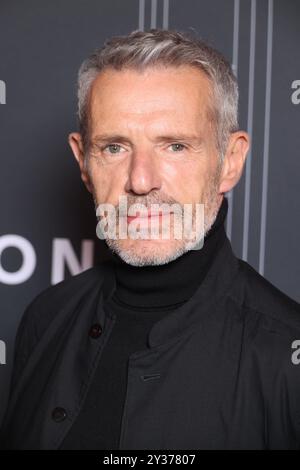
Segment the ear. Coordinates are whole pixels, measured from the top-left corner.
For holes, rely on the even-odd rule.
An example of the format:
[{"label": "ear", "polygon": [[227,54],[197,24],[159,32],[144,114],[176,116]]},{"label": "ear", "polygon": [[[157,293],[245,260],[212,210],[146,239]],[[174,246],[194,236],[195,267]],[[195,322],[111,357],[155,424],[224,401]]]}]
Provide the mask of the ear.
[{"label": "ear", "polygon": [[238,131],[231,134],[229,140],[226,153],[224,158],[220,180],[219,192],[224,193],[230,191],[238,182],[241,178],[246,158],[250,143],[250,139],[248,134],[243,131]]},{"label": "ear", "polygon": [[93,193],[92,192],[92,187],[89,174],[87,170],[87,166],[85,160],[87,158],[84,154],[81,133],[74,132],[69,134],[68,139],[69,144],[71,147],[73,153],[76,160],[79,165],[81,174],[81,178],[89,192]]}]

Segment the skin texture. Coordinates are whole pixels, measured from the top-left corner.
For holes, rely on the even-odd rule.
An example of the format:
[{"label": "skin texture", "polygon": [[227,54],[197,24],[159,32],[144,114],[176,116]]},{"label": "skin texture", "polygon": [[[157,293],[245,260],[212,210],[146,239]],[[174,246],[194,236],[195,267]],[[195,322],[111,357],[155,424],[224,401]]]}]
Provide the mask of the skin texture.
[{"label": "skin texture", "polygon": [[[249,135],[242,131],[231,133],[224,159],[221,166],[215,142],[213,124],[209,118],[209,107],[212,103],[211,85],[206,75],[200,70],[190,66],[175,67],[151,67],[141,72],[129,69],[118,71],[109,68],[101,72],[92,85],[89,104],[90,130],[90,140],[89,157],[86,166],[81,136],[77,131],[69,134],[69,142],[80,168],[82,180],[92,194],[96,208],[101,203],[110,203],[117,207],[119,202],[119,196],[127,196],[128,207],[134,203],[142,203],[149,207],[151,203],[171,203],[188,204],[204,203],[204,228],[206,234],[214,221],[225,193],[233,188],[241,177],[249,145]],[[123,260],[132,265],[148,265],[163,264],[175,259],[191,248],[186,239],[177,240],[171,235],[168,239],[130,239],[105,240],[109,247],[118,253]],[[108,135],[108,140],[102,141],[98,136]],[[175,217],[171,215],[171,228]]]}]

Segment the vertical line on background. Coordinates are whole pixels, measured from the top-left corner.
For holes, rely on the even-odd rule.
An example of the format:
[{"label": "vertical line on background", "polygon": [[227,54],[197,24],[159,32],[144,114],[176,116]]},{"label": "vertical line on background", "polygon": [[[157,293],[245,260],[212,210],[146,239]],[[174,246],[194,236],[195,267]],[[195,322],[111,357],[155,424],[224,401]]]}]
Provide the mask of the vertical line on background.
[{"label": "vertical line on background", "polygon": [[169,25],[169,0],[163,0],[163,29],[168,29]]},{"label": "vertical line on background", "polygon": [[151,28],[156,28],[157,22],[157,0],[151,0]]},{"label": "vertical line on background", "polygon": [[[240,4],[240,0],[234,0],[234,11],[233,34],[233,40],[232,63],[232,68],[237,79],[238,76],[238,55],[239,47],[238,49],[239,43],[238,45],[239,37],[239,18]],[[232,232],[233,208],[234,187],[232,190],[227,193],[228,203],[228,210],[226,224],[226,232],[229,239],[231,240]]]},{"label": "vertical line on background", "polygon": [[140,31],[144,31],[145,15],[145,0],[139,0],[139,29]]},{"label": "vertical line on background", "polygon": [[273,0],[268,0],[268,15],[267,38],[267,50],[266,73],[265,109],[264,136],[263,163],[262,190],[261,218],[260,237],[259,271],[259,273],[263,276],[265,265],[265,253],[266,231],[267,207],[268,176],[269,164],[269,147],[270,125],[271,94],[271,83],[272,61],[273,33]]},{"label": "vertical line on background", "polygon": [[248,156],[246,160],[245,190],[244,205],[243,241],[243,247],[242,256],[243,260],[247,261],[248,254],[249,234],[250,203],[251,179],[251,167],[253,143],[252,141],[253,127],[253,117],[254,95],[255,65],[255,46],[256,24],[256,0],[251,0],[251,16],[250,23],[251,21],[250,34],[250,46],[249,69],[249,80],[248,103],[247,131],[250,137],[250,142],[251,144]]}]

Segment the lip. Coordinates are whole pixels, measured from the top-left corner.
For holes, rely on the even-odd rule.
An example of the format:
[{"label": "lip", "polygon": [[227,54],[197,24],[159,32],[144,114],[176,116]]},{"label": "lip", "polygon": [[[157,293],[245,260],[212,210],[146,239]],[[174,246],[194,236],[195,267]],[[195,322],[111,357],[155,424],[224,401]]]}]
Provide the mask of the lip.
[{"label": "lip", "polygon": [[171,212],[167,212],[163,213],[155,214],[148,213],[148,215],[146,215],[138,216],[140,215],[130,216],[128,214],[127,219],[127,220],[142,219],[147,219],[156,218],[160,217],[160,218],[167,215],[171,215],[173,213]]}]

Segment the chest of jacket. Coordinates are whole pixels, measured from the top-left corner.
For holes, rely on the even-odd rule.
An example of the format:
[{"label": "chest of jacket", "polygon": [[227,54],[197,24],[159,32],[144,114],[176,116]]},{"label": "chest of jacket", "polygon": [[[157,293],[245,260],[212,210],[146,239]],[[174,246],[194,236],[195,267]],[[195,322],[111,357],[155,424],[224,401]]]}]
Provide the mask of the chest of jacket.
[{"label": "chest of jacket", "polygon": [[[197,322],[166,342],[153,348],[131,354],[128,361],[127,387],[121,427],[119,449],[201,449],[238,447],[240,442],[251,442],[254,447],[263,448],[265,443],[263,402],[259,375],[251,362],[242,360],[244,325],[236,313],[224,315],[226,304],[220,303],[206,320]],[[114,317],[107,316],[101,337],[94,339],[80,333],[87,329],[80,314],[70,326],[72,333],[66,327],[66,335],[61,334],[62,329],[51,337],[47,345],[32,358],[32,375],[29,364],[22,388],[22,399],[17,402],[12,422],[15,445],[20,448],[57,449],[76,420],[93,379],[103,352],[114,326]],[[199,320],[202,311],[199,307]]]}]

